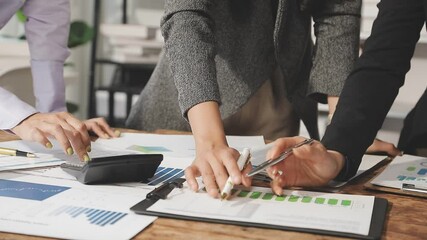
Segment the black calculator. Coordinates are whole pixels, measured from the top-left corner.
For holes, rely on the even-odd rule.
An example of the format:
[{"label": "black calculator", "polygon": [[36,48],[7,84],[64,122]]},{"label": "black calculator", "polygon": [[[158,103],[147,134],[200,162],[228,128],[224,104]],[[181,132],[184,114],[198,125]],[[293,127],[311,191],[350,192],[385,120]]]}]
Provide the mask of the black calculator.
[{"label": "black calculator", "polygon": [[94,158],[90,161],[86,163],[84,162],[68,162],[61,164],[61,167],[64,171],[73,176],[79,181],[85,184],[99,184],[121,182],[143,182],[154,176],[155,171],[163,159],[163,154],[131,154],[129,155],[125,155],[104,157]]}]

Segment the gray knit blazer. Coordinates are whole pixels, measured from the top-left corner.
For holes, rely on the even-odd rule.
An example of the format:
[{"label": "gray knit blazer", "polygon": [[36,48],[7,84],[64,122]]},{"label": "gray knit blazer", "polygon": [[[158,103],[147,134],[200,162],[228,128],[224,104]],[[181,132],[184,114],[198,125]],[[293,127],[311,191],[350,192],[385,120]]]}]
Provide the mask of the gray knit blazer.
[{"label": "gray knit blazer", "polygon": [[[132,110],[127,122],[127,127],[145,130],[165,129],[190,130],[186,117],[187,111],[196,104],[207,101],[218,101],[221,113],[223,120],[240,109],[264,82],[269,79],[276,66],[280,67],[284,76],[287,95],[299,116],[304,122],[312,136],[317,137],[317,101],[325,102],[327,94],[338,96],[358,54],[361,0],[166,0],[165,13],[161,22],[161,28],[165,41],[165,50],[149,81]],[[317,39],[313,47],[311,35],[312,18],[314,22],[314,33]]]}]

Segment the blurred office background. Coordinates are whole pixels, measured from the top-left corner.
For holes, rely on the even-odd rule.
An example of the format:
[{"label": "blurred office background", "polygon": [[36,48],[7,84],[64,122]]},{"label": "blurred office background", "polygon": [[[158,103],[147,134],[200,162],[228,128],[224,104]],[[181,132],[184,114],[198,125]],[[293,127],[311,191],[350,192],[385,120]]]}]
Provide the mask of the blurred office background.
[{"label": "blurred office background", "polygon": [[[96,44],[89,43],[71,49],[71,56],[68,61],[65,73],[67,85],[67,101],[78,107],[74,114],[82,119],[95,116],[104,116],[115,125],[122,126],[123,122],[127,115],[129,107],[133,103],[155,65],[162,39],[157,31],[163,11],[164,0],[70,0],[72,15],[72,21],[83,21],[96,29]],[[12,49],[12,41],[24,33],[23,25],[14,17],[0,32],[0,85],[9,89],[19,91],[19,96],[30,102],[32,93],[28,60],[28,49],[25,44],[17,45]],[[427,65],[427,37],[424,31],[415,53],[405,85],[401,90],[379,134],[380,138],[396,143],[403,123],[403,119],[424,91],[427,84],[424,72]],[[361,43],[369,36],[371,26],[377,12],[376,5],[380,0],[363,0]],[[321,132],[325,130],[327,106],[321,104],[319,121]],[[143,26],[141,32],[119,27],[123,23],[132,26]],[[305,129],[301,128],[301,134],[306,135]],[[94,99],[90,107],[89,103],[90,97]],[[89,92],[91,80],[93,91]],[[96,46],[96,51],[92,52],[92,46]],[[98,16],[97,23],[93,16]]]}]

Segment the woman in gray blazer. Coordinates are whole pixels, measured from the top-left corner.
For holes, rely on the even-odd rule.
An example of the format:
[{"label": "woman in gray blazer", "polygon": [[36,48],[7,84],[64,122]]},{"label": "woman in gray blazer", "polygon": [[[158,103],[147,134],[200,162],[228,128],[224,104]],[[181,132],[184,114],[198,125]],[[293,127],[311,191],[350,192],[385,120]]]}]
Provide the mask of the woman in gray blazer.
[{"label": "woman in gray blazer", "polygon": [[[225,134],[253,135],[260,134],[270,139],[298,134],[299,118],[303,121],[312,137],[318,139],[317,120],[317,102],[330,103],[330,114],[334,111],[337,98],[358,54],[361,0],[166,0],[165,13],[161,23],[162,33],[165,39],[165,51],[152,76],[133,108],[127,123],[128,127],[146,130],[165,129],[192,130],[196,144],[196,161],[186,169],[186,179],[195,191],[198,187],[194,177],[202,175],[207,191],[213,196],[218,196],[218,187],[222,188],[228,176],[232,176],[235,184],[250,184],[250,180],[242,177],[236,163],[239,153],[235,149],[229,148],[225,138]],[[314,20],[314,32],[316,39],[314,46],[311,37],[312,20]]]}]

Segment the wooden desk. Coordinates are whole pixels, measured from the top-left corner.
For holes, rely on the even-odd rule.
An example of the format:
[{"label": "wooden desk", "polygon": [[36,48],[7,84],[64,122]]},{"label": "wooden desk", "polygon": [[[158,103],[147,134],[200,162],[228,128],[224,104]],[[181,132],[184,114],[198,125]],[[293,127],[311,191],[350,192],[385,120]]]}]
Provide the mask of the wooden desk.
[{"label": "wooden desk", "polygon": [[[134,239],[180,239],[184,240],[191,239],[216,239],[220,240],[227,239],[263,239],[267,240],[280,239],[341,239],[335,237],[288,231],[273,230],[260,228],[236,226],[232,225],[207,223],[192,221],[177,220],[164,218],[159,218],[151,225],[138,234]],[[388,199],[390,205],[383,235],[383,239],[427,239],[427,200],[422,198],[411,197],[380,192],[367,191],[363,188],[363,184],[373,177],[377,173],[383,169],[381,168],[376,171],[360,178],[356,181],[342,189],[342,193],[346,193],[366,195],[372,195]],[[39,237],[0,232],[0,239],[48,239]],[[16,139],[14,136],[0,132],[0,141]],[[178,133],[171,131],[158,131],[158,133]]]}]

